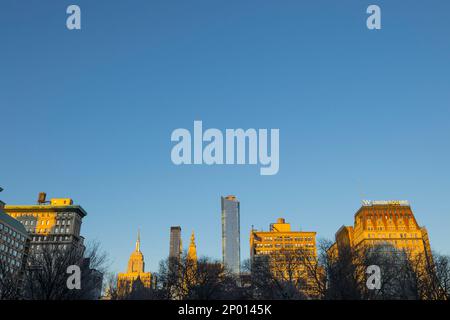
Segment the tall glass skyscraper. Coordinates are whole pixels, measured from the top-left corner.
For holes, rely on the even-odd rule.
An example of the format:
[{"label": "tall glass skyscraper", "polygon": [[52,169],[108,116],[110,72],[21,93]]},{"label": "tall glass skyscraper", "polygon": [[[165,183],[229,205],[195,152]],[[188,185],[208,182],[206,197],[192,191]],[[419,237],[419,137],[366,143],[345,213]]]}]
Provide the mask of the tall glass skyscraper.
[{"label": "tall glass skyscraper", "polygon": [[223,264],[236,274],[240,274],[240,204],[235,196],[229,195],[231,196],[221,197],[222,223],[222,244]]}]

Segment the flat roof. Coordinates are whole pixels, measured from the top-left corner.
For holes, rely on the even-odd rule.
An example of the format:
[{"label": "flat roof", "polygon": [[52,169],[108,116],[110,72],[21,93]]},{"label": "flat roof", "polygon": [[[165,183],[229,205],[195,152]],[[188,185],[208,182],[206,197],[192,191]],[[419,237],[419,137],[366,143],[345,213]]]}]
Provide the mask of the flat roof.
[{"label": "flat roof", "polygon": [[283,231],[264,231],[252,230],[253,233],[258,233],[258,234],[262,233],[271,234],[290,233],[304,233],[313,234],[317,234],[317,232],[311,231],[301,231],[297,230]]},{"label": "flat roof", "polygon": [[88,214],[87,213],[81,206],[77,205],[5,205],[4,209],[6,210],[4,211],[19,211],[23,212],[44,211],[51,211],[62,212],[66,211],[75,212],[73,211],[80,213],[82,217],[86,216]]}]

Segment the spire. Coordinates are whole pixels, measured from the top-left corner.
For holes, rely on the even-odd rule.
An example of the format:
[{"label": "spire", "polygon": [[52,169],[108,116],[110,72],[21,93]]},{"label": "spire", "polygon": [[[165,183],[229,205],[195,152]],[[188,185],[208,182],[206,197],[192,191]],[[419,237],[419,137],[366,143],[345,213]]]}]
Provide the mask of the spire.
[{"label": "spire", "polygon": [[190,246],[195,246],[195,237],[194,232],[193,230],[191,235],[190,242]]},{"label": "spire", "polygon": [[137,239],[136,244],[136,251],[139,252],[140,252],[140,230],[138,229]]},{"label": "spire", "polygon": [[194,230],[191,235],[189,248],[188,249],[188,258],[194,261],[197,261],[197,257],[196,248],[195,239]]}]

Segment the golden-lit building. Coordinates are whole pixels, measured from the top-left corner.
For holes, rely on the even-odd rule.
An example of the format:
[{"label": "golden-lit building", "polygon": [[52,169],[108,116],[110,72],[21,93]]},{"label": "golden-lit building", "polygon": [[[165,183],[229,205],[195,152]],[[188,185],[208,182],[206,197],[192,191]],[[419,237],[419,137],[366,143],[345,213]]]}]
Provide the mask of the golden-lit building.
[{"label": "golden-lit building", "polygon": [[316,232],[300,231],[295,231],[291,230],[290,223],[285,222],[285,219],[279,218],[276,223],[270,224],[270,231],[260,231],[252,230],[250,234],[250,257],[253,264],[257,258],[266,257],[269,261],[271,272],[282,280],[297,281],[303,279],[308,287],[312,283],[308,269],[317,267]]},{"label": "golden-lit building", "polygon": [[252,260],[255,256],[276,253],[283,250],[308,250],[313,257],[317,256],[316,247],[316,232],[292,231],[290,224],[285,222],[285,219],[279,218],[276,223],[272,223],[270,226],[270,231],[260,231],[252,230],[250,236],[250,253]]},{"label": "golden-lit building", "polygon": [[85,250],[84,239],[80,234],[82,222],[87,213],[80,205],[76,205],[71,198],[52,198],[47,202],[45,192],[39,193],[37,204],[27,205],[6,205],[3,210],[13,218],[17,219],[23,226],[29,235],[30,245],[27,264],[31,264],[35,267],[39,267],[42,263],[39,258],[44,249],[48,249],[52,250],[56,248],[62,251],[71,251],[79,255],[80,265],[89,270],[90,281],[95,284],[92,294],[92,298],[96,299],[100,297],[102,288],[103,275],[100,271],[90,268],[90,259],[84,257]]},{"label": "golden-lit building", "polygon": [[145,266],[144,257],[140,249],[140,235],[138,231],[138,235],[136,243],[135,250],[131,255],[128,264],[127,273],[118,273],[118,281],[117,283],[119,295],[124,295],[130,293],[133,289],[135,285],[141,285],[145,288],[150,288],[152,284],[152,274],[149,272],[145,272]]},{"label": "golden-lit building", "polygon": [[189,245],[183,267],[178,271],[180,276],[183,278],[182,283],[183,290],[180,291],[175,295],[177,300],[182,299],[186,291],[190,288],[198,283],[197,272],[197,253],[195,241],[195,237],[194,232],[192,232]]},{"label": "golden-lit building", "polygon": [[365,200],[359,210],[355,213],[354,220],[354,226],[342,226],[336,233],[335,238],[335,242],[329,250],[329,253],[338,255],[340,250],[347,248],[366,248],[370,246],[383,245],[387,244],[404,251],[408,253],[412,256],[422,254],[426,257],[431,258],[431,249],[427,231],[425,227],[420,226],[415,218],[408,201],[371,201]]},{"label": "golden-lit building", "polygon": [[187,254],[187,258],[195,262],[197,262],[197,253],[195,241],[195,237],[194,232],[192,232],[190,240],[190,243]]},{"label": "golden-lit building", "polygon": [[185,276],[187,276],[186,280],[192,283],[196,281],[197,263],[197,254],[195,240],[194,232],[192,232],[190,240],[190,244],[187,253],[186,266],[187,270],[186,270],[188,274]]},{"label": "golden-lit building", "polygon": [[65,249],[73,246],[80,249],[81,254],[84,250],[84,239],[80,234],[82,220],[87,214],[85,210],[79,205],[74,205],[73,200],[69,198],[53,198],[46,202],[46,193],[40,192],[37,205],[6,205],[3,210],[12,217],[20,221],[30,235],[30,253],[33,254],[46,245],[55,245]]}]

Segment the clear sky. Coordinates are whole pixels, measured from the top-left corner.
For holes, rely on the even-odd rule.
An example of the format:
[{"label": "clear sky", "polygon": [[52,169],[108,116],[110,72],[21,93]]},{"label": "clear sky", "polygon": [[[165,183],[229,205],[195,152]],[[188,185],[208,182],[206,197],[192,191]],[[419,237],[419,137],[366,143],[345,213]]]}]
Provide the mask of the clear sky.
[{"label": "clear sky", "polygon": [[[113,1],[59,0],[49,1],[1,0],[0,5],[0,110],[1,127],[0,184],[5,190],[0,196],[8,204],[30,204],[36,201],[38,192],[46,191],[49,197],[71,197],[88,212],[81,229],[86,239],[99,239],[113,260],[112,271],[124,271],[139,227],[147,268],[156,272],[159,261],[168,254],[170,225],[181,225],[185,247],[192,229],[196,234],[198,254],[221,258],[220,195],[235,194],[241,202],[241,250],[243,259],[249,256],[249,231],[252,226],[265,229],[279,217],[285,217],[295,230],[317,231],[318,237],[331,238],[342,224],[353,224],[353,216],[363,199],[405,199],[410,201],[419,224],[427,226],[433,249],[449,254],[450,200],[450,2],[446,0],[420,1],[231,0]],[[258,166],[174,166],[170,158],[172,130],[179,128],[192,129],[194,120],[202,120],[204,128],[280,128],[280,172],[274,176],[260,176]],[[377,3],[382,9],[382,30],[370,32],[366,27],[366,7]],[[82,31],[66,30],[66,7],[74,2],[82,10]]]}]

